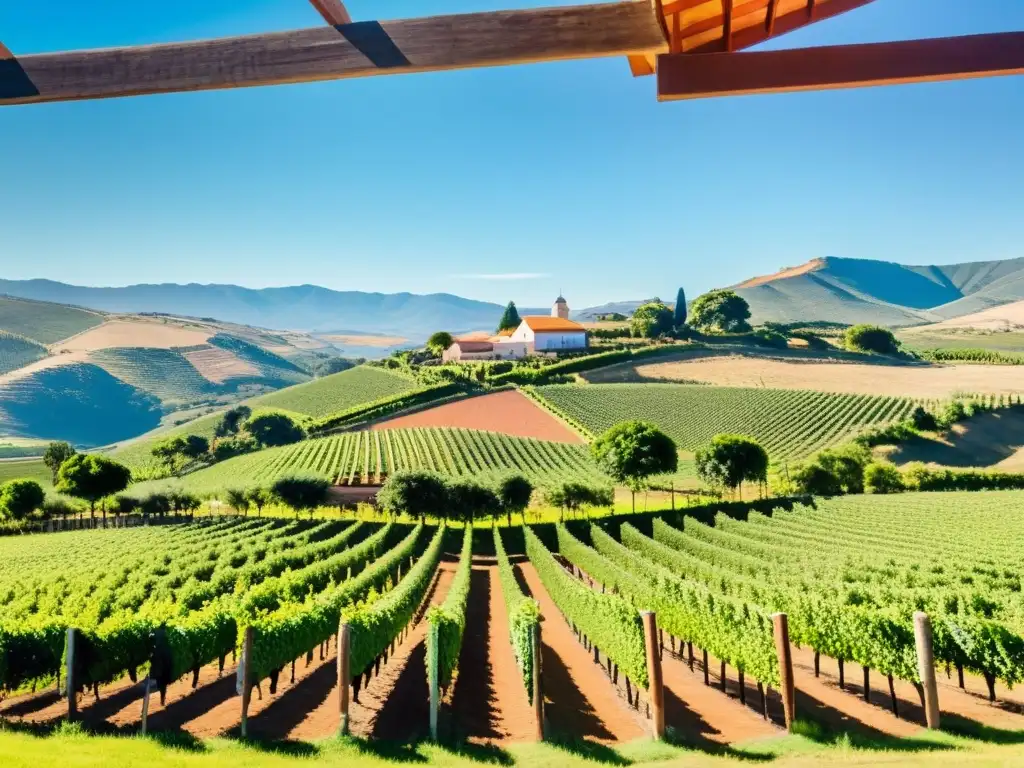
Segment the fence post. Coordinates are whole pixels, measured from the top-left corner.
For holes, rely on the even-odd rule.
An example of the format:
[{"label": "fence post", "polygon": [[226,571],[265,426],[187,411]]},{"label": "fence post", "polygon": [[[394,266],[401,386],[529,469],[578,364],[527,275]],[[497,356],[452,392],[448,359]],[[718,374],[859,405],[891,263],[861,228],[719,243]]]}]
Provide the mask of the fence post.
[{"label": "fence post", "polygon": [[533,668],[532,692],[534,712],[536,723],[536,737],[539,742],[544,740],[544,707],[542,681],[541,675],[542,669],[541,650],[540,627],[539,623],[534,623],[532,631],[532,646]]},{"label": "fence post", "polygon": [[238,692],[241,696],[242,702],[240,732],[242,739],[247,738],[248,728],[248,710],[250,702],[252,685],[251,672],[251,659],[254,636],[254,630],[251,626],[245,629],[242,651],[238,666],[237,679]]},{"label": "fence post", "polygon": [[141,726],[141,734],[146,736],[148,725],[148,715],[149,711],[151,690],[152,686],[155,682],[148,675],[143,682],[144,690],[142,707]]},{"label": "fence post", "polygon": [[926,721],[928,729],[938,729],[940,724],[940,715],[937,686],[934,667],[931,619],[925,612],[914,612],[914,625],[919,674],[924,691]]},{"label": "fence post", "polygon": [[69,627],[67,631],[66,642],[66,668],[65,672],[66,688],[68,700],[68,716],[69,720],[74,720],[77,715],[77,681],[74,673],[75,667],[76,636],[77,634],[75,628]]},{"label": "fence post", "polygon": [[429,700],[429,722],[432,741],[438,742],[439,689],[438,648],[439,643],[438,626],[433,623],[429,624],[427,652],[428,656]]},{"label": "fence post", "polygon": [[782,696],[786,729],[791,731],[795,717],[795,697],[794,676],[791,651],[788,628],[788,616],[784,613],[776,613],[772,616],[775,643],[780,673],[780,692]]},{"label": "fence post", "polygon": [[665,734],[664,695],[661,659],[658,640],[658,633],[655,613],[651,611],[642,611],[641,616],[644,630],[648,673],[653,735],[656,740],[664,740]]},{"label": "fence post", "polygon": [[342,623],[339,629],[337,645],[338,655],[337,665],[338,673],[340,724],[340,733],[346,736],[349,732],[349,688],[351,679],[350,664],[351,633],[348,623]]}]

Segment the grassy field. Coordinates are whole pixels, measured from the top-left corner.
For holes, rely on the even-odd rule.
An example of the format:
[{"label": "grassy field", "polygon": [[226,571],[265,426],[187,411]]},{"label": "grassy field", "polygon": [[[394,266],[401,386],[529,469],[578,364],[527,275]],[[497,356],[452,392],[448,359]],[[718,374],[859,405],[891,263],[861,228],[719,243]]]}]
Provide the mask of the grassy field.
[{"label": "grassy field", "polygon": [[417,386],[415,382],[399,374],[375,367],[361,366],[258,398],[248,403],[254,408],[279,408],[319,418],[374,400],[415,390]]},{"label": "grassy field", "polygon": [[0,461],[0,484],[16,479],[28,479],[35,480],[46,488],[50,488],[52,478],[50,470],[43,464],[41,459],[11,459]]},{"label": "grassy field", "polygon": [[20,335],[44,344],[52,344],[103,323],[103,315],[61,305],[4,297],[0,297],[0,330]]},{"label": "grassy field", "polygon": [[1024,759],[1024,747],[1018,742],[1005,746],[990,745],[943,734],[918,737],[893,746],[867,745],[839,738],[830,743],[798,735],[734,748],[729,755],[715,756],[678,746],[640,741],[612,748],[590,743],[524,744],[503,748],[468,745],[454,748],[424,743],[410,746],[384,745],[353,739],[333,739],[311,744],[284,743],[279,745],[245,744],[224,739],[197,741],[136,737],[86,736],[70,725],[45,738],[26,733],[0,732],[0,760],[10,768],[94,768],[134,768],[145,765],[173,768],[368,768],[409,765],[466,768],[483,765],[526,766],[533,768],[581,768],[603,764],[643,768],[647,766],[701,768],[761,763],[787,768],[808,768],[812,766],[904,766],[910,768],[958,766],[974,767],[1019,765]]},{"label": "grassy field", "polygon": [[637,419],[652,421],[668,433],[681,449],[692,451],[708,443],[714,435],[725,432],[750,435],[761,442],[774,460],[798,458],[842,441],[866,426],[890,422],[905,417],[913,409],[913,401],[906,398],[824,393],[811,391],[759,389],[672,384],[608,384],[587,386],[559,385],[540,387],[538,392],[566,414],[597,434],[624,420]]},{"label": "grassy field", "polygon": [[979,348],[1008,353],[1024,353],[1024,332],[1014,331],[1004,332],[962,329],[958,331],[931,331],[925,332],[903,331],[896,334],[905,347],[913,350],[943,348]]}]

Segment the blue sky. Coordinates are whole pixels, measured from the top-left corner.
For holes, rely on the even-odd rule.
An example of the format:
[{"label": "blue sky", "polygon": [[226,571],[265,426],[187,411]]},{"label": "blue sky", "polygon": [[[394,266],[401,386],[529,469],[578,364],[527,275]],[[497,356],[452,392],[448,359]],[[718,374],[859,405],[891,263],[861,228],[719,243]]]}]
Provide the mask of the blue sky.
[{"label": "blue sky", "polygon": [[[1024,256],[1024,77],[913,86],[657,104],[654,78],[632,79],[623,59],[602,60],[256,89],[0,109],[0,278],[44,277],[92,286],[141,282],[229,282],[253,287],[313,283],[339,289],[454,293],[489,300],[546,305],[560,287],[576,308],[610,300],[672,295],[681,283],[691,295],[825,254],[936,264]],[[0,5],[0,39],[16,53],[167,41],[311,26],[321,20],[306,0],[177,0],[171,3],[4,0]],[[994,0],[879,0],[871,6],[776,40],[776,48],[1024,29],[1024,3]],[[484,0],[348,0],[357,19],[391,18],[486,9]],[[501,8],[553,3],[501,0]]]}]

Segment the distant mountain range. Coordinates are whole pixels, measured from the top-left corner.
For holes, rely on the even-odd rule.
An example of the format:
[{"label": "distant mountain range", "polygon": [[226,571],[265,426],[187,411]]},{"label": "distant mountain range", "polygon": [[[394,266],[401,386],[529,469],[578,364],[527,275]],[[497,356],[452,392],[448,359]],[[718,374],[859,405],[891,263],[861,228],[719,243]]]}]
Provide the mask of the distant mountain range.
[{"label": "distant mountain range", "polygon": [[[441,328],[457,333],[496,326],[504,307],[497,304],[472,300],[448,294],[419,295],[407,293],[390,294],[332,290],[312,285],[261,289],[249,289],[233,285],[167,284],[143,284],[124,287],[82,287],[46,280],[0,280],[0,294],[112,312],[139,313],[162,313],[191,317],[203,317],[271,329],[326,333],[343,330],[400,335],[418,340]],[[546,311],[524,309],[523,312]]]},{"label": "distant mountain range", "polygon": [[905,326],[946,320],[1024,298],[1024,258],[996,261],[975,262],[941,266],[910,266],[874,260],[826,257],[741,283],[733,288],[750,303],[754,320],[784,322],[823,320],[845,323],[871,322],[892,326]]}]

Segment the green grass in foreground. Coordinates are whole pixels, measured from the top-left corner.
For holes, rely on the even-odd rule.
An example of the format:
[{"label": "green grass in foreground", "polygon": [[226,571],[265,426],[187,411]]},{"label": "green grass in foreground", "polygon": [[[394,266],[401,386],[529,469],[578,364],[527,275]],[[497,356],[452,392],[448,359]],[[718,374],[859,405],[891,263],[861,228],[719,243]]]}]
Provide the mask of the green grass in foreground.
[{"label": "green grass in foreground", "polygon": [[37,481],[45,488],[49,488],[52,484],[52,475],[49,469],[43,464],[42,459],[13,459],[0,461],[0,484],[16,479],[29,479]]},{"label": "green grass in foreground", "polygon": [[717,756],[672,744],[641,741],[610,747],[588,742],[513,745],[506,748],[474,745],[446,746],[430,744],[403,745],[348,739],[315,742],[245,743],[223,739],[204,741],[181,735],[152,735],[148,737],[119,737],[86,735],[73,726],[61,726],[54,734],[42,736],[3,730],[0,725],[0,763],[8,768],[93,768],[134,768],[142,765],[181,768],[283,768],[309,766],[341,766],[363,768],[386,765],[435,766],[521,765],[533,768],[571,768],[594,765],[692,767],[739,765],[745,763],[768,763],[786,768],[823,765],[850,766],[898,765],[903,766],[981,766],[1016,765],[1024,763],[1024,732],[1000,731],[976,735],[977,739],[923,732],[917,737],[887,744],[858,741],[845,736],[829,738],[813,727],[801,728],[807,735],[783,737],[736,746]]}]

